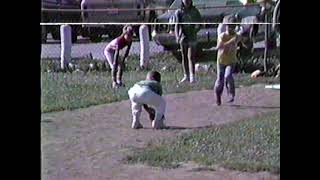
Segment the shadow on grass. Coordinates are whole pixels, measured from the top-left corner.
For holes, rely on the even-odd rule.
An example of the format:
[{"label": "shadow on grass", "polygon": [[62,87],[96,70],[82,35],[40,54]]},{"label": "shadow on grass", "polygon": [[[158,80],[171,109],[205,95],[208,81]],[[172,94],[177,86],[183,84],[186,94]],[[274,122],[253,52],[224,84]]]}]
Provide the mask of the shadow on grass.
[{"label": "shadow on grass", "polygon": [[232,104],[230,105],[223,105],[225,106],[229,106],[234,107],[240,109],[280,109],[280,106],[260,106],[244,105],[240,105]]},{"label": "shadow on grass", "polygon": [[193,129],[206,129],[214,126],[208,125],[206,126],[192,127],[188,127],[174,126],[168,126],[164,129],[169,130],[178,130]]},{"label": "shadow on grass", "polygon": [[205,167],[199,167],[197,168],[193,168],[189,170],[186,171],[190,172],[194,172],[207,171],[217,171],[213,168]]},{"label": "shadow on grass", "polygon": [[[207,125],[207,126],[191,127],[174,126],[167,126],[164,128],[158,130],[181,130],[194,129],[192,130],[197,129],[205,129],[213,127],[213,125]],[[145,127],[142,129],[154,129],[150,127],[149,127]]]},{"label": "shadow on grass", "polygon": [[52,123],[54,121],[50,120],[42,120],[41,123]]}]

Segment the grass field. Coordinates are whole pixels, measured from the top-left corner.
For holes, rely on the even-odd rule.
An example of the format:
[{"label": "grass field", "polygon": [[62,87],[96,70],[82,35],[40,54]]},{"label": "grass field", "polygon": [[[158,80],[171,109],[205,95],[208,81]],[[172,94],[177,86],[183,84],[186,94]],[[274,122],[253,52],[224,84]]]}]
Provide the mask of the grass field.
[{"label": "grass field", "polygon": [[[100,104],[107,103],[128,99],[127,90],[136,82],[145,78],[147,71],[137,71],[136,68],[139,64],[139,56],[129,56],[123,78],[126,88],[112,89],[110,72],[107,68],[101,71],[79,72],[66,73],[51,71],[59,66],[59,61],[49,60],[41,60],[41,110],[43,113],[48,112],[74,109],[87,107]],[[213,69],[207,72],[201,72],[197,74],[199,81],[195,84],[178,85],[178,81],[182,76],[181,65],[170,54],[161,54],[151,58],[151,68],[160,71],[162,74],[162,82],[164,94],[175,93],[180,93],[193,90],[212,89],[216,75]],[[264,77],[256,80],[251,80],[248,74],[236,74],[235,78],[237,86],[241,85],[245,86],[257,83],[266,83],[266,84],[279,82],[278,79]],[[79,60],[77,61],[81,69],[86,69],[89,63],[95,61],[91,60]],[[206,64],[210,64],[215,68],[215,62],[203,62]],[[100,68],[102,63],[97,61]]]},{"label": "grass field", "polygon": [[[280,174],[280,111],[264,114],[253,118],[244,119],[234,123],[189,131],[183,133],[177,137],[161,140],[151,140],[146,147],[140,149],[136,149],[123,161],[134,164],[139,163],[165,168],[175,168],[190,161],[200,164],[207,168],[214,169],[221,166],[229,169],[233,169],[241,171],[268,171],[273,173]],[[74,61],[74,63],[79,65],[81,69],[86,69],[90,62],[98,63],[99,71],[77,72],[56,72],[55,69],[59,66],[59,62],[54,60],[41,60],[41,109],[42,113],[65,110],[70,110],[87,107],[95,105],[114,102],[128,99],[127,90],[136,82],[145,78],[147,70],[135,70],[139,63],[139,56],[130,56],[123,77],[126,87],[114,90],[111,86],[111,81],[110,70],[103,67],[100,61],[86,59],[82,60]],[[170,54],[161,54],[151,58],[151,69],[157,70],[162,73],[162,82],[164,95],[172,93],[180,93],[195,90],[212,89],[216,74],[214,68],[206,72],[200,72],[197,74],[198,82],[191,85],[189,84],[179,85],[178,81],[182,76],[181,65]],[[235,74],[236,86],[247,86],[259,83],[266,84],[279,83],[281,79],[277,79],[270,77],[262,77],[255,80],[251,79],[249,74]],[[202,64],[209,64],[215,67],[215,62],[206,61]]]},{"label": "grass field", "polygon": [[276,112],[265,114],[247,120],[243,120],[238,122],[199,130],[193,130],[192,132],[186,133],[174,138],[158,141],[150,142],[146,148],[138,149],[131,155],[127,157],[126,161],[130,163],[142,163],[153,166],[157,166],[165,168],[173,168],[178,167],[183,162],[192,161],[207,166],[216,165],[231,169],[254,172],[261,171],[267,171],[280,174],[280,111]]}]

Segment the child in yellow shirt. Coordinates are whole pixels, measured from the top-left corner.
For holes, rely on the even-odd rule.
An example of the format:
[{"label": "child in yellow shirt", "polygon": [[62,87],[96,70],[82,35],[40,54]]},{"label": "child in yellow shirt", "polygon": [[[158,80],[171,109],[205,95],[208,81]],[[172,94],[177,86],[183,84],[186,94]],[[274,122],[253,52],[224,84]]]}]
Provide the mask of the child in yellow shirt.
[{"label": "child in yellow shirt", "polygon": [[[218,52],[217,53],[217,78],[215,84],[215,88],[214,86],[216,97],[216,101],[217,105],[221,105],[221,97],[223,92],[224,84],[226,84],[227,89],[228,93],[231,97],[232,98],[228,100],[228,102],[232,102],[234,101],[235,93],[235,89],[234,80],[232,74],[234,70],[235,65],[237,61],[236,53],[237,51],[237,44],[240,42],[241,36],[239,35],[235,32],[236,24],[227,24],[226,31],[226,32],[221,33],[218,37],[217,48]],[[230,23],[234,23],[236,22],[234,17],[230,17],[227,22]]]}]

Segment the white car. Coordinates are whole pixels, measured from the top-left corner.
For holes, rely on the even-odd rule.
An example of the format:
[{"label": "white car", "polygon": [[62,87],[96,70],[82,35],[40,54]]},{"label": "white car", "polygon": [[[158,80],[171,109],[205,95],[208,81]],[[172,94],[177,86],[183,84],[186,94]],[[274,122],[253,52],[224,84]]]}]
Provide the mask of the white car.
[{"label": "white car", "polygon": [[[70,12],[54,11],[51,10],[55,9],[71,9],[80,10],[80,0],[42,0],[42,7],[41,22],[44,23],[67,23],[74,22],[78,23],[82,21],[81,20],[80,12]],[[46,42],[46,38],[48,33],[51,33],[52,37],[56,40],[60,40],[60,33],[59,26],[42,26],[42,43]],[[77,39],[78,31],[79,30],[77,26],[72,26],[72,40],[74,43]]]},{"label": "white car", "polygon": [[[122,26],[115,24],[119,23],[136,22],[152,22],[156,16],[156,11],[137,11],[137,9],[142,9],[150,7],[156,7],[156,5],[164,6],[168,5],[168,7],[173,0],[82,0],[81,5],[81,10],[89,10],[91,11],[82,12],[81,16],[84,23],[114,23],[115,25],[111,25],[110,24],[104,25],[100,24],[100,25],[93,24],[87,25],[83,25],[83,30],[85,31],[83,35],[84,36],[90,37],[91,40],[96,41],[100,41],[103,34],[107,34],[112,38],[117,36],[121,34],[122,30]],[[138,32],[138,28],[136,26],[134,31]]]}]

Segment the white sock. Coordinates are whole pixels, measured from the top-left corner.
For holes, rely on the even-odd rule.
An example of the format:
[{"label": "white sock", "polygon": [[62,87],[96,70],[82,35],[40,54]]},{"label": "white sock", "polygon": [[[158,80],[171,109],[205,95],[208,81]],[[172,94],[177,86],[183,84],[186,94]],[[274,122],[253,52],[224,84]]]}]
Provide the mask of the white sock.
[{"label": "white sock", "polygon": [[188,81],[188,75],[186,74],[184,74],[183,78],[178,82],[181,83]]},{"label": "white sock", "polygon": [[190,74],[190,82],[193,82],[195,79],[195,75],[194,74]]},{"label": "white sock", "polygon": [[188,75],[186,74],[184,74],[183,78],[179,81],[182,81],[180,82],[188,80]]}]

